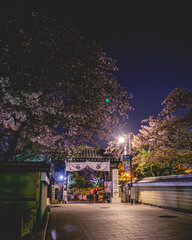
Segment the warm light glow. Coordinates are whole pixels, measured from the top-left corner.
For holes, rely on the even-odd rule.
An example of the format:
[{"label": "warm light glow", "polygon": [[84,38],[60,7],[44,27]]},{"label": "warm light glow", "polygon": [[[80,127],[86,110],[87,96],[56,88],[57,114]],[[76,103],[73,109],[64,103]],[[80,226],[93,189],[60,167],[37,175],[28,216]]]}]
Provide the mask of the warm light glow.
[{"label": "warm light glow", "polygon": [[125,141],[124,137],[122,136],[118,138],[118,142],[120,143],[124,143]]}]

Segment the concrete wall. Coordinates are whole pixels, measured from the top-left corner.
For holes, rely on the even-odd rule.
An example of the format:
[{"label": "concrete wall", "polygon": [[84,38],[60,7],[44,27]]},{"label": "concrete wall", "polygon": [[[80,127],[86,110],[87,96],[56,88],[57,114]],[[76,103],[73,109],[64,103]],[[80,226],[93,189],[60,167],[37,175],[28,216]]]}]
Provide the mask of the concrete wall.
[{"label": "concrete wall", "polygon": [[[4,240],[9,239],[22,239],[25,235],[33,233],[34,226],[38,224],[42,219],[46,208],[47,198],[47,187],[48,181],[46,181],[45,164],[43,163],[0,163],[0,230],[1,236]],[[11,229],[11,231],[7,231],[7,229]]]},{"label": "concrete wall", "polygon": [[39,218],[41,218],[38,220],[42,221],[45,212],[47,207],[47,196],[48,188],[48,184],[50,184],[49,180],[45,172],[42,172],[41,175],[41,191],[40,195],[41,193],[40,198],[40,214]]},{"label": "concrete wall", "polygon": [[12,223],[13,229],[9,232],[4,233],[7,237],[12,235],[17,239],[24,234],[29,234],[28,233],[32,232],[33,226],[37,220],[38,198],[37,191],[39,190],[38,183],[40,180],[38,172],[6,172],[0,174],[0,222],[4,227],[2,230],[8,229],[6,225]]},{"label": "concrete wall", "polygon": [[146,178],[133,183],[133,186],[135,189],[136,194],[135,199],[138,202],[142,203],[155,205],[163,207],[176,208],[174,209],[188,210],[192,211],[192,176],[181,175],[179,176],[171,176],[151,178]]},{"label": "concrete wall", "polygon": [[[10,207],[11,210],[14,209],[14,212],[19,214],[23,212],[25,210],[31,208],[36,208],[37,204],[37,191],[38,173],[36,172],[16,172],[18,173],[11,172],[7,172],[5,173],[1,173],[0,176],[0,209],[1,213],[7,215],[6,212]],[[5,208],[6,205],[6,210]]]}]

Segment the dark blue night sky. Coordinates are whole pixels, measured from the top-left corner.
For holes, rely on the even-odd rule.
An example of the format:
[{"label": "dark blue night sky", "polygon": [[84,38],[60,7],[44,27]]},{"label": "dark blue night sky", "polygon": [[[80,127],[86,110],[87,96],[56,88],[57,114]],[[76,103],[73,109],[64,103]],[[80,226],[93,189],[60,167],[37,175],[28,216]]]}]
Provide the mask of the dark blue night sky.
[{"label": "dark blue night sky", "polygon": [[[152,115],[156,116],[162,109],[162,102],[174,88],[183,87],[188,89],[192,87],[192,38],[191,29],[192,19],[190,11],[190,7],[185,4],[166,4],[163,5],[163,1],[153,1],[156,3],[146,5],[147,1],[139,1],[126,5],[126,1],[116,1],[105,5],[97,3],[86,5],[66,5],[66,8],[62,10],[62,14],[70,24],[86,36],[99,42],[103,47],[107,55],[117,60],[118,71],[117,78],[121,84],[128,92],[134,94],[131,103],[135,110],[130,113],[130,118],[127,125],[127,131],[137,133],[142,121]],[[55,13],[60,14],[57,9]]]},{"label": "dark blue night sky", "polygon": [[191,30],[192,18],[187,5],[159,5],[163,3],[156,1],[156,5],[140,5],[141,1],[137,1],[138,4],[128,6],[122,5],[118,2],[110,7],[106,6],[102,8],[96,7],[95,11],[91,11],[92,14],[85,14],[82,21],[77,22],[73,20],[72,23],[89,36],[101,42],[106,53],[113,58],[117,60],[117,65],[119,69],[117,76],[119,81],[129,93],[133,93],[132,106],[136,109],[130,113],[130,119],[127,126],[127,131],[137,133],[143,119],[147,118],[151,115],[157,115],[162,109],[162,102],[174,88],[181,87],[188,88],[192,88],[192,39]]},{"label": "dark blue night sky", "polygon": [[141,124],[141,120],[145,119],[152,115],[156,116],[162,109],[161,103],[173,89],[179,87],[192,88],[192,36],[191,32],[192,18],[189,4],[183,3],[176,5],[175,1],[147,1],[134,1],[134,4],[127,1],[74,1],[63,1],[63,6],[57,2],[40,4],[34,2],[33,5],[37,10],[42,10],[52,15],[56,15],[64,17],[69,24],[87,37],[95,40],[101,44],[108,56],[117,60],[118,71],[117,78],[120,83],[128,92],[134,94],[130,104],[136,109],[130,112],[130,118],[127,125],[127,130],[137,134]]}]

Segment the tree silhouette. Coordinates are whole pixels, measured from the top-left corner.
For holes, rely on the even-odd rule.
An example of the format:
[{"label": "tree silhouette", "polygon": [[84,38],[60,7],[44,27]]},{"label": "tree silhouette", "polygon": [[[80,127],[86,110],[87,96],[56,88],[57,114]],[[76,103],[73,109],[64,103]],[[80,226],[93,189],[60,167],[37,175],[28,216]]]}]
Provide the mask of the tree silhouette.
[{"label": "tree silhouette", "polygon": [[[128,111],[131,110],[129,100],[132,96],[128,94],[119,84],[115,77],[115,72],[117,68],[114,60],[106,56],[101,47],[93,41],[86,39],[75,30],[70,28],[62,19],[47,16],[28,10],[8,13],[1,17],[0,22],[1,35],[0,44],[0,116],[0,140],[2,144],[0,158],[3,161],[14,160],[16,155],[24,151],[29,152],[33,149],[37,149],[38,153],[44,152],[59,151],[70,160],[73,146],[87,143],[91,143],[98,145],[99,140],[107,138],[120,121],[121,125],[128,117]],[[109,102],[104,102],[107,97]]]}]

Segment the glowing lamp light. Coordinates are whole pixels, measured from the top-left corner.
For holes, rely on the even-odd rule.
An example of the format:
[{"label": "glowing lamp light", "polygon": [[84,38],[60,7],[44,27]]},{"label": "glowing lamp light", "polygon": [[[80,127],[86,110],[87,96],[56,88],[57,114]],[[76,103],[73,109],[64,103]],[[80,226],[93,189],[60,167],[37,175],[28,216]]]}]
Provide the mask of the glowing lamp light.
[{"label": "glowing lamp light", "polygon": [[118,142],[120,143],[124,143],[125,142],[125,138],[122,136],[118,138]]},{"label": "glowing lamp light", "polygon": [[106,97],[105,102],[109,103],[107,102],[110,102],[109,98],[107,98]]},{"label": "glowing lamp light", "polygon": [[59,180],[63,180],[64,178],[63,174],[62,176],[61,174],[59,177]]}]

